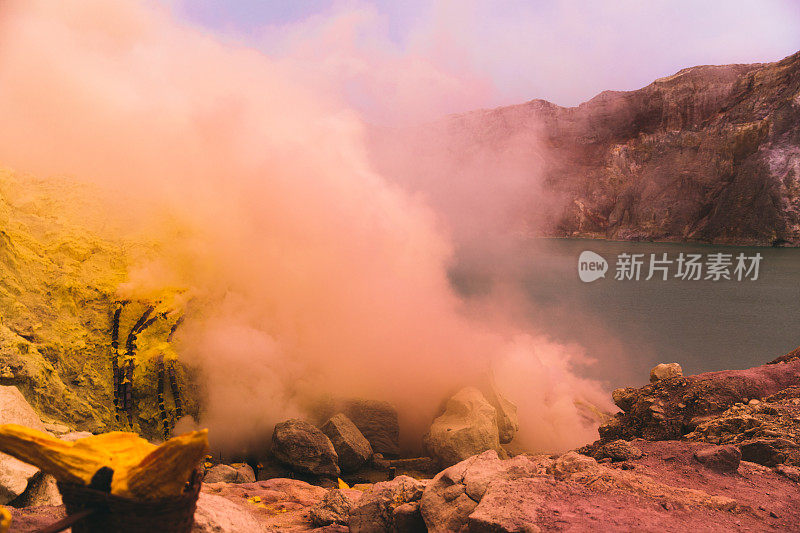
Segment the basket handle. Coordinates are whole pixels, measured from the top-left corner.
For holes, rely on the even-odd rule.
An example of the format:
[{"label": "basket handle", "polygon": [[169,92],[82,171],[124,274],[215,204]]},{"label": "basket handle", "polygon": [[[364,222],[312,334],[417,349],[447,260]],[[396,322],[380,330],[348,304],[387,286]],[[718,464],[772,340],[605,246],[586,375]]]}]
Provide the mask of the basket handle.
[{"label": "basket handle", "polygon": [[37,531],[36,533],[58,533],[70,527],[76,523],[94,513],[97,509],[86,509],[68,516],[48,526]]}]

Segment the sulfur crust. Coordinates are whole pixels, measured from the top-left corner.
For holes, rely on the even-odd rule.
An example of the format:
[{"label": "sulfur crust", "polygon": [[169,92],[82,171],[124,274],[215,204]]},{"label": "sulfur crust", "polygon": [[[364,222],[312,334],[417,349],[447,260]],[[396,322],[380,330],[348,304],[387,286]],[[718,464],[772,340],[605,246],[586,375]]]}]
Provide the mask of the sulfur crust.
[{"label": "sulfur crust", "polygon": [[131,432],[114,432],[88,437],[71,443],[60,440],[46,433],[15,424],[0,425],[0,450],[34,466],[63,482],[88,485],[99,468],[108,467],[113,470],[111,489],[112,494],[140,499],[155,499],[180,495],[191,474],[208,451],[208,430],[196,431],[175,437],[157,447]]}]

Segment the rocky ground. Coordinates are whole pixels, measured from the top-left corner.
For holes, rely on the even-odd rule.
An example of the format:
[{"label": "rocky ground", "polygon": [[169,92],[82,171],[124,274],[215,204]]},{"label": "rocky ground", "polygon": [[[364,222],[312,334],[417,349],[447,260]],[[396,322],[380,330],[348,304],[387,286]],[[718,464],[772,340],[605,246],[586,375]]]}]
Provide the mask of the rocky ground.
[{"label": "rocky ground", "polygon": [[[492,388],[465,388],[452,397],[425,437],[427,458],[397,458],[397,417],[389,404],[360,400],[342,402],[340,411],[318,425],[291,419],[275,427],[270,461],[255,465],[206,463],[205,480],[195,517],[197,532],[321,531],[385,532],[450,531],[489,532],[578,531],[797,531],[800,509],[800,349],[758,368],[683,376],[678,364],[656,366],[648,386],[615,390],[613,398],[622,411],[600,429],[600,439],[580,449],[557,455],[509,454],[506,449],[517,428],[514,408]],[[35,531],[65,514],[51,479],[5,456],[0,458],[1,501],[13,508],[13,531]],[[14,420],[74,439],[65,426],[43,425],[15,387],[1,387],[2,423]]]}]

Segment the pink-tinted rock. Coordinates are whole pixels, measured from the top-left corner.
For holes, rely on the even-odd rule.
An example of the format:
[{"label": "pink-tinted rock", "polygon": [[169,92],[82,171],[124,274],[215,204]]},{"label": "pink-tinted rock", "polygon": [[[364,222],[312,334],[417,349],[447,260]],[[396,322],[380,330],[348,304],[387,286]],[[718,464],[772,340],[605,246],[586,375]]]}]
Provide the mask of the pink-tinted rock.
[{"label": "pink-tinted rock", "polygon": [[737,472],[742,458],[742,453],[736,446],[728,445],[723,446],[712,446],[699,450],[694,453],[694,457],[702,464],[708,468],[722,472]]},{"label": "pink-tinted rock", "polygon": [[344,472],[354,472],[363,466],[372,456],[372,448],[369,442],[351,420],[341,413],[337,413],[322,426],[321,430],[330,440],[337,454],[339,467]]},{"label": "pink-tinted rock", "polygon": [[206,473],[203,479],[204,483],[217,483],[221,482],[228,483],[251,483],[256,481],[252,467],[246,464],[228,465],[222,464],[218,464],[209,469]]},{"label": "pink-tinted rock", "polygon": [[547,478],[523,478],[514,480],[500,481],[490,483],[480,502],[468,518],[468,526],[470,533],[538,533],[540,529],[535,523],[540,508],[548,491],[542,487],[553,482]]},{"label": "pink-tinted rock", "polygon": [[491,482],[529,477],[546,474],[547,468],[552,466],[552,460],[536,457],[518,456],[508,460],[501,460],[493,449],[455,464],[436,475],[428,485],[420,501],[420,509],[424,520],[431,532],[459,531],[466,526],[468,517],[476,508]]},{"label": "pink-tinted rock", "polygon": [[332,489],[311,509],[310,514],[313,525],[320,527],[333,524],[348,525],[350,514],[354,504],[357,500],[350,498],[348,494],[339,489]]},{"label": "pink-tinted rock", "polygon": [[66,514],[63,506],[40,506],[20,509],[9,508],[12,515],[12,522],[11,533],[34,533],[64,518]]},{"label": "pink-tinted rock", "polygon": [[395,508],[393,512],[393,533],[425,533],[428,531],[420,512],[418,500],[402,504]]},{"label": "pink-tinted rock", "polygon": [[750,399],[768,397],[796,384],[797,376],[800,372],[800,359],[793,359],[781,364],[768,364],[744,370],[726,370],[658,381],[639,388],[618,389],[613,396],[617,405],[624,409],[614,420],[599,429],[602,441],[640,437],[650,440],[667,440],[680,438],[698,425],[723,412],[735,404]]},{"label": "pink-tinted rock", "polygon": [[400,476],[390,481],[377,483],[368,491],[363,494],[351,511],[349,525],[351,532],[356,533],[384,533],[392,530],[396,507],[404,504],[418,501],[421,497],[425,488],[425,482],[406,476]]},{"label": "pink-tinted rock", "polygon": [[373,452],[393,456],[399,454],[399,423],[397,411],[390,403],[379,401],[354,399],[343,402],[342,412],[350,419],[369,442]]},{"label": "pink-tinted rock", "polygon": [[337,476],[341,473],[338,464],[338,456],[329,438],[317,428],[310,423],[297,419],[291,419],[275,425],[272,440],[272,454],[281,462],[298,472],[322,476]]}]

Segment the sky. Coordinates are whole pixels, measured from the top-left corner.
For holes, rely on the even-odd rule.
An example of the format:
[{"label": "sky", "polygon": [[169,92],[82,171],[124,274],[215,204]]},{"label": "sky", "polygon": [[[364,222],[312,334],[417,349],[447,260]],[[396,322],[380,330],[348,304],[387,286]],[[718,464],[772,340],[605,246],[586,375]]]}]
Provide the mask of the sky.
[{"label": "sky", "polygon": [[[800,2],[789,0],[649,0],[626,0],[583,2],[564,0],[457,0],[344,0],[164,0],[179,18],[290,63],[313,84],[326,86],[374,122],[426,120],[441,114],[520,103],[539,97],[564,106],[574,106],[605,90],[633,90],[691,65],[775,61],[800,50]],[[408,107],[419,109],[409,117]],[[403,117],[391,110],[403,109]]]}]

